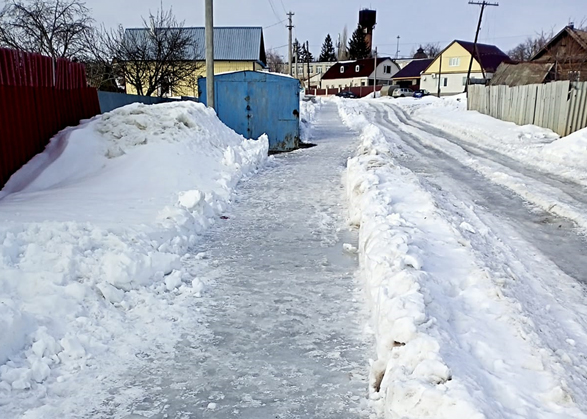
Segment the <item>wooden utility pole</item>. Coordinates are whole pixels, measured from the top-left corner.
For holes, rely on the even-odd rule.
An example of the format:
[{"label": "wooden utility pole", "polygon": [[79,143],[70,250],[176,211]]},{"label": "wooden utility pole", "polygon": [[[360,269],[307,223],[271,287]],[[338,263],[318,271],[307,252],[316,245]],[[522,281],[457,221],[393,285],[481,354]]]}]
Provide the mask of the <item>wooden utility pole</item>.
[{"label": "wooden utility pole", "polygon": [[310,88],[310,69],[309,50],[309,41],[306,41],[306,48],[307,54],[305,58],[306,58],[307,78],[307,85],[308,91]]},{"label": "wooden utility pole", "polygon": [[395,58],[398,59],[399,57],[399,47],[400,37],[398,34],[397,39],[397,43],[396,54]]},{"label": "wooden utility pole", "polygon": [[441,95],[441,87],[442,69],[442,54],[440,54],[439,68],[438,77],[438,96],[440,99]]},{"label": "wooden utility pole", "polygon": [[376,91],[377,79],[376,75],[377,69],[377,49],[375,46],[374,59],[374,80],[373,97],[375,100],[376,96]]},{"label": "wooden utility pole", "polygon": [[[468,92],[468,87],[470,80],[470,73],[471,73],[474,56],[476,55],[479,60],[479,55],[477,49],[477,45],[478,37],[481,26],[484,10],[486,6],[499,6],[499,3],[490,3],[484,0],[485,1],[479,2],[473,1],[469,1],[469,4],[481,5],[481,9],[478,23],[475,37],[473,50],[471,53],[471,57],[467,74],[467,76],[464,93]],[[483,69],[481,62],[479,62],[479,63],[483,71]]]},{"label": "wooden utility pole", "polygon": [[207,100],[207,106],[215,109],[214,98],[214,47],[213,24],[213,0],[205,0],[205,27],[206,49],[206,78]]},{"label": "wooden utility pole", "polygon": [[292,18],[295,14],[294,13],[290,11],[287,15],[289,20],[289,23],[287,27],[289,31],[289,38],[288,42],[289,50],[288,60],[289,68],[289,75],[291,76],[293,75],[292,68],[292,30],[294,27],[292,23]]}]

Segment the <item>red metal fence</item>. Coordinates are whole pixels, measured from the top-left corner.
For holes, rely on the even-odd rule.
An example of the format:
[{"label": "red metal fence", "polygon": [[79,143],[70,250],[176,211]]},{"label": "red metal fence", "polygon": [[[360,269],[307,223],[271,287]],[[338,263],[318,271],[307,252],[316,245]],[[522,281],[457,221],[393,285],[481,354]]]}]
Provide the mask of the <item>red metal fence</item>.
[{"label": "red metal fence", "polygon": [[84,65],[63,59],[54,60],[49,57],[0,48],[0,189],[4,185],[11,175],[35,155],[43,150],[51,138],[59,131],[68,126],[77,125],[81,119],[89,118],[101,113],[96,89],[87,87]]},{"label": "red metal fence", "polygon": [[[320,96],[327,96],[334,95],[340,92],[349,90],[356,94],[360,97],[365,97],[373,92],[373,86],[356,86],[354,87],[319,89],[314,88],[306,89],[306,94]],[[381,84],[376,86],[376,91],[380,91],[383,87]]]}]

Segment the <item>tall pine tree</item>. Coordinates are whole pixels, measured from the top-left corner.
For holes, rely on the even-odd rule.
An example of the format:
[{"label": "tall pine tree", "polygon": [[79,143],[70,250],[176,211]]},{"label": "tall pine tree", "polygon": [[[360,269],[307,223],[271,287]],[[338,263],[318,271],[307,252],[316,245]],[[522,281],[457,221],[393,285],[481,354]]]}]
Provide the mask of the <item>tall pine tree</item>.
[{"label": "tall pine tree", "polygon": [[371,53],[366,43],[365,39],[365,35],[361,28],[357,26],[357,28],[353,33],[351,38],[349,42],[349,46],[348,51],[350,59],[356,60],[359,59],[364,59],[369,57]]},{"label": "tall pine tree", "polygon": [[328,33],[323,44],[321,52],[319,59],[319,62],[337,62],[336,58],[335,49],[330,35]]},{"label": "tall pine tree", "polygon": [[304,63],[313,62],[314,58],[311,52],[306,48],[306,44],[304,43],[301,48],[300,54],[299,61]]}]

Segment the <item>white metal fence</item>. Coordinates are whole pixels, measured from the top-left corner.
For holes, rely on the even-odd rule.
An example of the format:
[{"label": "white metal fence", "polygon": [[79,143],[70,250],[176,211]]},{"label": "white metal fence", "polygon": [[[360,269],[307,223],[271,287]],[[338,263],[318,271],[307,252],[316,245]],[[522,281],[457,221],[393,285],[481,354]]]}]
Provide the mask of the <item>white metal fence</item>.
[{"label": "white metal fence", "polygon": [[504,86],[487,86],[473,85],[469,86],[468,105],[468,110],[475,110],[502,120],[513,122],[520,125],[532,124],[551,129],[563,137],[587,126],[587,82],[578,82],[560,81],[546,84],[536,84],[512,87]]}]

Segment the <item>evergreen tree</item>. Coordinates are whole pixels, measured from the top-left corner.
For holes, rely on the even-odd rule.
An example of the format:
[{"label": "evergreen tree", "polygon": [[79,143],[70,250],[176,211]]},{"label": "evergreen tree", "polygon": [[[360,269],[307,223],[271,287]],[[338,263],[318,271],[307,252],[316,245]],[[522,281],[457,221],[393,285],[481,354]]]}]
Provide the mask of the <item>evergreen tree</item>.
[{"label": "evergreen tree", "polygon": [[323,44],[321,52],[319,59],[319,62],[335,62],[336,58],[335,49],[330,35],[328,33]]},{"label": "evergreen tree", "polygon": [[351,38],[349,42],[349,46],[348,51],[350,59],[354,60],[368,58],[371,53],[365,41],[365,35],[361,28],[357,26],[357,29],[353,33]]},{"label": "evergreen tree", "polygon": [[292,61],[295,63],[297,57],[298,62],[302,62],[302,48],[299,42],[296,37],[296,39],[292,44]]},{"label": "evergreen tree", "polygon": [[299,61],[304,63],[313,62],[314,58],[311,52],[306,48],[306,44],[304,43],[301,48],[300,54]]}]

